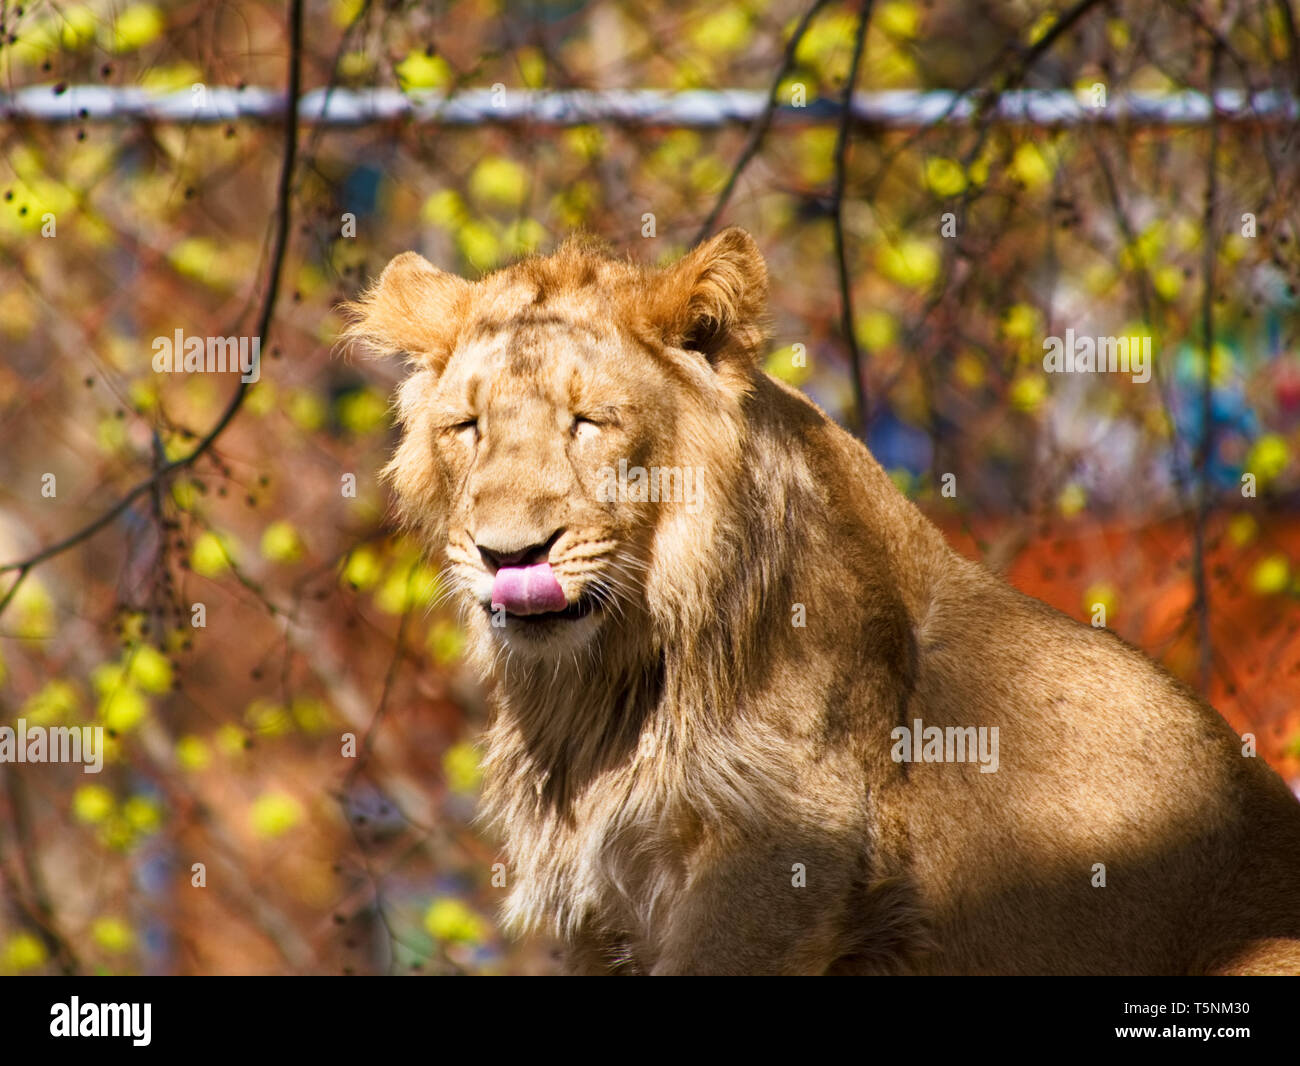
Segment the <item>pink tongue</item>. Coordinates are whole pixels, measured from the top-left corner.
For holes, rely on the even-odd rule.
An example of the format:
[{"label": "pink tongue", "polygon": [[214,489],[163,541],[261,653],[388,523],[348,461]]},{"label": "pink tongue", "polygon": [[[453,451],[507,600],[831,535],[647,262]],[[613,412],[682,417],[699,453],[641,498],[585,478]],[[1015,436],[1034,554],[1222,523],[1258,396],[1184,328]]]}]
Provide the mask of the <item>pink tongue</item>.
[{"label": "pink tongue", "polygon": [[527,615],[563,610],[567,605],[566,597],[553,572],[549,563],[544,562],[529,566],[502,566],[496,573],[492,591],[492,603],[502,605],[510,614]]}]

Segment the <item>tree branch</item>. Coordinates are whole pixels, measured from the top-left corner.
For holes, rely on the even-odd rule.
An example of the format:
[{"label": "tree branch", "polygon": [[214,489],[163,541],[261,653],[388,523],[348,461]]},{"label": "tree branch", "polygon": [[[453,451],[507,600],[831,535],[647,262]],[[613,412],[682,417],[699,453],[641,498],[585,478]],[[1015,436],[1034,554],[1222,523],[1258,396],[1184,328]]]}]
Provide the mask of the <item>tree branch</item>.
[{"label": "tree branch", "polygon": [[1195,612],[1197,617],[1201,692],[1208,693],[1213,659],[1211,640],[1209,590],[1206,569],[1206,530],[1211,502],[1210,467],[1214,454],[1215,438],[1213,416],[1214,282],[1217,245],[1215,238],[1215,203],[1217,196],[1217,166],[1220,141],[1217,111],[1213,104],[1223,51],[1220,43],[1216,38],[1211,44],[1208,92],[1211,100],[1210,143],[1206,167],[1206,187],[1203,220],[1203,284],[1201,313],[1204,350],[1203,376],[1200,399],[1201,430],[1196,457],[1198,488],[1194,543]]},{"label": "tree branch", "polygon": [[694,243],[698,244],[710,235],[731,196],[739,177],[757,153],[771,124],[777,105],[777,96],[781,83],[794,63],[797,49],[816,14],[825,6],[827,0],[814,0],[813,4],[802,17],[787,45],[781,65],[771,83],[766,106],[756,121],[731,173],[714,206],[698,231]]},{"label": "tree branch", "polygon": [[[289,241],[292,179],[297,159],[298,105],[301,84],[303,0],[292,0],[289,15],[290,46],[285,106],[284,151],[277,189],[275,230],[266,291],[256,325],[258,337],[264,341],[269,335],[278,295],[280,280]],[[77,531],[22,560],[0,566],[0,573],[17,572],[16,579],[0,600],[0,615],[5,610],[32,569],[51,558],[93,537],[126,511],[137,498],[151,492],[171,475],[192,465],[209,451],[240,410],[251,384],[241,379],[236,390],[216,423],[188,455],[156,467],[152,475],[133,487],[98,517]]]},{"label": "tree branch", "polygon": [[875,0],[864,0],[859,20],[850,70],[843,92],[835,152],[832,200],[832,219],[841,307],[841,329],[848,349],[854,395],[856,428],[859,436],[865,440],[869,420],[868,401],[865,389],[863,355],[857,339],[843,218],[843,204],[847,175],[847,160],[852,99]]}]

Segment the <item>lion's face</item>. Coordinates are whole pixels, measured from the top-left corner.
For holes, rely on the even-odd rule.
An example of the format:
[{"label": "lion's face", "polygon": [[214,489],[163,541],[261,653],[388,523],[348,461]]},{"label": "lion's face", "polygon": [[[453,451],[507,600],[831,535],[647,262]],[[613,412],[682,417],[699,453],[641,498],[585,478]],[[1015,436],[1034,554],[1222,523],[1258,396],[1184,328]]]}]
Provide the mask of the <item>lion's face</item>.
[{"label": "lion's face", "polygon": [[[762,264],[747,237],[730,230],[668,270],[652,274],[572,244],[549,259],[532,259],[473,284],[439,271],[410,253],[395,259],[369,294],[352,307],[353,333],[381,349],[411,353],[417,367],[400,389],[397,407],[405,435],[387,471],[406,515],[423,528],[445,559],[444,577],[463,598],[472,639],[489,656],[503,650],[532,659],[568,658],[590,650],[603,629],[634,625],[654,610],[653,583],[679,560],[685,531],[708,537],[704,495],[720,486],[726,454],[736,452],[733,416],[753,369],[751,348],[758,335],[750,313],[746,330],[717,291],[747,287],[752,301],[763,294]],[[734,260],[739,252],[750,274],[741,274]]]},{"label": "lion's face", "polygon": [[436,479],[446,490],[445,550],[450,580],[474,603],[470,624],[484,638],[502,642],[513,651],[554,654],[584,646],[611,615],[627,609],[637,596],[654,509],[608,488],[609,474],[621,465],[649,466],[670,451],[662,402],[646,403],[646,397],[669,393],[670,378],[612,322],[560,304],[535,311],[525,305],[507,317],[479,322],[453,353],[441,376],[419,371],[402,390],[407,435],[393,468],[398,484]]}]

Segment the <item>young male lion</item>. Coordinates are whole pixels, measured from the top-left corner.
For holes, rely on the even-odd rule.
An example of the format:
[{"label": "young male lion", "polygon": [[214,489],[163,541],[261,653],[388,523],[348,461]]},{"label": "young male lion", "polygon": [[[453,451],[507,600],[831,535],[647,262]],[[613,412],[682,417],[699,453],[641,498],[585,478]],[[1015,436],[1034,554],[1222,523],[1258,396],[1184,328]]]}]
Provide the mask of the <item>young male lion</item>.
[{"label": "young male lion", "polygon": [[759,369],[767,284],[764,261],[747,233],[730,228],[664,270],[639,268],[576,242],[470,283],[403,253],[350,309],[349,335],[381,353],[407,353],[415,369],[398,393],[404,437],[387,471],[405,515],[423,530],[464,604],[472,659],[495,687],[495,716],[488,735],[486,813],[503,836],[509,861],[508,926],[561,938],[570,971],[604,973],[1271,973],[1300,971],[1300,803],[1209,706],[1111,633],[1083,626],[1013,589],[952,550],[861,445],[808,400]]}]

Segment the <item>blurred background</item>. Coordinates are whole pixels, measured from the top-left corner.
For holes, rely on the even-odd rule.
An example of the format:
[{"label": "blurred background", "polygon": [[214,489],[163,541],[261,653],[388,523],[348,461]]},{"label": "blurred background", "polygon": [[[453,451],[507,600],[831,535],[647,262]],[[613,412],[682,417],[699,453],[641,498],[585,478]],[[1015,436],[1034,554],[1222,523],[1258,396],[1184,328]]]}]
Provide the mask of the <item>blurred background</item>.
[{"label": "blurred background", "polygon": [[[485,698],[461,664],[462,636],[434,569],[394,526],[378,471],[396,439],[388,403],[400,366],[352,361],[336,350],[337,304],[407,248],[470,278],[585,229],[644,263],[668,260],[723,223],[748,227],[770,260],[774,335],[767,364],[855,432],[960,549],[1080,621],[1099,619],[1207,696],[1294,786],[1300,782],[1300,352],[1297,347],[1297,120],[1283,105],[1300,87],[1300,44],[1291,0],[1179,2],[682,0],[368,2],[364,0],[2,3],[0,23],[0,720],[103,725],[111,736],[102,774],[67,765],[0,765],[0,971],[12,973],[539,973],[554,966],[547,944],[513,945],[495,928],[497,846],[473,829]],[[1044,338],[1081,335],[1151,338],[1154,376],[1044,374]],[[156,373],[154,341],[185,337],[262,337],[261,380],[247,387],[232,373]],[[291,85],[317,102],[298,128],[286,124],[281,100]],[[530,103],[540,89],[580,92],[549,118]],[[660,90],[643,109],[607,106],[614,90]],[[851,122],[839,105],[852,78],[858,94]],[[1239,94],[1205,105],[1210,85]]]}]

